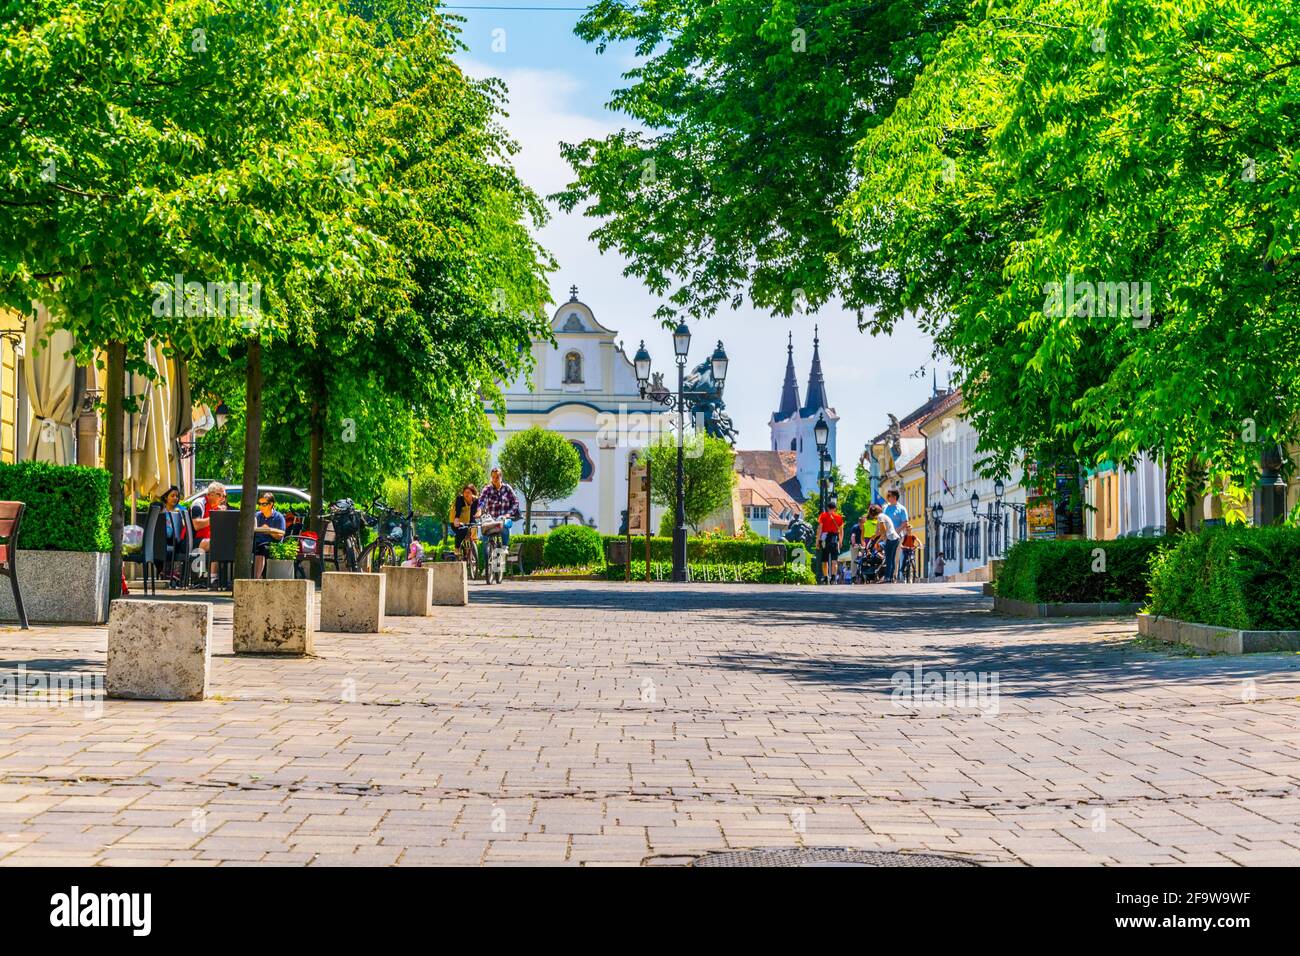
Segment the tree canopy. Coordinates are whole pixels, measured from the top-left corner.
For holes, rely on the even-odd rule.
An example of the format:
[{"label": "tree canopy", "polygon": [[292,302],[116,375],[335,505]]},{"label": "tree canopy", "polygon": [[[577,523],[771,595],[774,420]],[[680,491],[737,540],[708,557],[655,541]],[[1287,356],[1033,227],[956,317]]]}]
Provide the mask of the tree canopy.
[{"label": "tree canopy", "polygon": [[580,456],[571,443],[560,434],[534,426],[510,436],[505,442],[499,457],[499,463],[503,479],[515,487],[525,504],[525,529],[531,529],[533,505],[538,502],[548,502],[564,498],[572,494],[580,481],[582,468]]}]

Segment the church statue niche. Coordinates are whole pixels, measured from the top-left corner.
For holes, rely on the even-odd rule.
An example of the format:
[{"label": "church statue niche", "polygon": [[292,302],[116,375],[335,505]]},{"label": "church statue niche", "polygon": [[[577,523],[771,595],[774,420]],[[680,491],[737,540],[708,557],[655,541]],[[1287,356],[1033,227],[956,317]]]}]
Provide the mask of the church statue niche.
[{"label": "church statue niche", "polygon": [[574,351],[566,354],[565,359],[563,384],[583,384],[582,363],[582,357],[580,353]]},{"label": "church statue niche", "polygon": [[567,332],[581,332],[586,331],[585,327],[577,312],[569,314],[562,331]]}]

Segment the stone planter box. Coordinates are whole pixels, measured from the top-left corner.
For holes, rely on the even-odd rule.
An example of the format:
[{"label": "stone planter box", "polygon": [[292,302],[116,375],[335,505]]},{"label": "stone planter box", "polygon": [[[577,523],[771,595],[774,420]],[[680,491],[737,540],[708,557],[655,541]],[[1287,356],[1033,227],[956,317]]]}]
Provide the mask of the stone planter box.
[{"label": "stone planter box", "polygon": [[1141,613],[1137,615],[1139,634],[1169,643],[1181,643],[1214,653],[1239,654],[1269,652],[1300,651],[1300,631],[1260,631],[1238,630],[1183,621],[1172,618]]},{"label": "stone planter box", "polygon": [[386,575],[361,572],[325,572],[322,576],[320,600],[320,630],[324,632],[378,633],[384,630]]},{"label": "stone planter box", "polygon": [[234,582],[233,645],[236,654],[312,655],[314,649],[312,612],[314,595],[314,584],[307,579],[293,580],[263,580],[241,579]]},{"label": "stone planter box", "polygon": [[[19,549],[17,556],[18,579],[27,616],[34,623],[61,623],[102,624],[109,620],[109,554],[104,552],[33,551]],[[0,620],[16,621],[17,617],[9,581],[0,580]]]},{"label": "stone planter box", "polygon": [[454,562],[439,562],[428,566],[432,572],[432,604],[444,606],[463,606],[468,604],[468,580],[465,562],[456,561]]},{"label": "stone planter box", "polygon": [[1139,603],[1116,602],[1042,603],[1030,603],[994,595],[994,612],[1016,617],[1035,618],[1076,617],[1126,617],[1137,613],[1143,605]]},{"label": "stone planter box", "polygon": [[433,573],[431,566],[419,567],[385,566],[382,571],[385,577],[385,614],[395,616],[429,616],[432,611]]},{"label": "stone planter box", "polygon": [[108,630],[105,687],[107,697],[115,698],[176,701],[205,699],[209,686],[212,604],[206,602],[166,601],[127,598],[114,601]]}]

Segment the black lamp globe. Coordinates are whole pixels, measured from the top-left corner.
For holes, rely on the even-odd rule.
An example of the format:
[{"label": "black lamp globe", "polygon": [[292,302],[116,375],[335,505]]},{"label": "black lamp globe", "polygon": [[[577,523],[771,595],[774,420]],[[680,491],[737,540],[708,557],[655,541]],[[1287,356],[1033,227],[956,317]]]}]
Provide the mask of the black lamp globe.
[{"label": "black lamp globe", "polygon": [[725,351],[721,340],[719,340],[716,348],[711,358],[712,374],[714,381],[720,386],[725,382],[729,361]]},{"label": "black lamp globe", "polygon": [[943,506],[940,502],[936,502],[933,507],[932,510],[936,522],[941,522],[944,512]]},{"label": "black lamp globe", "polygon": [[675,355],[680,359],[685,359],[689,351],[691,336],[690,330],[683,321],[677,327],[673,334],[673,343]]},{"label": "black lamp globe", "polygon": [[1005,486],[1003,480],[999,478],[1000,479],[995,480],[994,489],[995,498],[1000,502],[1004,495],[1005,491]]},{"label": "black lamp globe", "polygon": [[829,427],[825,421],[824,416],[819,414],[819,418],[814,427],[814,434],[816,445],[819,451],[825,452],[828,443],[829,433]]},{"label": "black lamp globe", "polygon": [[651,367],[651,357],[646,348],[643,339],[634,359],[635,371],[636,377],[639,385],[644,387],[649,382]]},{"label": "black lamp globe", "polygon": [[977,492],[972,492],[970,501],[972,514],[978,517],[980,500]]}]

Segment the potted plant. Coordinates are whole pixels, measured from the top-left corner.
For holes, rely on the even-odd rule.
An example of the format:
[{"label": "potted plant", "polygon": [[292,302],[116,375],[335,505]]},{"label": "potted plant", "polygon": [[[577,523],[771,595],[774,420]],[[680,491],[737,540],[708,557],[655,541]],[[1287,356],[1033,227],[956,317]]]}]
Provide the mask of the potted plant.
[{"label": "potted plant", "polygon": [[290,580],[295,577],[295,567],[299,552],[299,541],[295,538],[271,543],[268,547],[268,558],[266,572],[266,579]]}]

